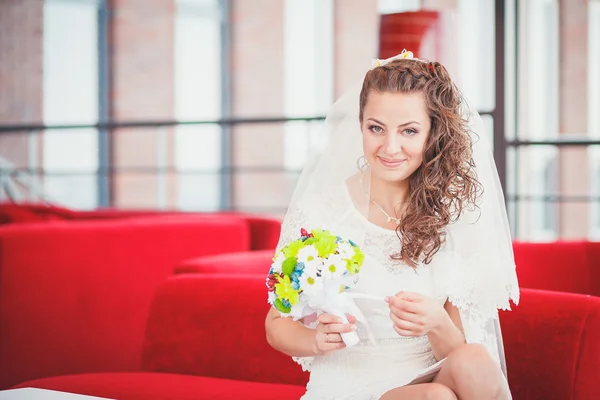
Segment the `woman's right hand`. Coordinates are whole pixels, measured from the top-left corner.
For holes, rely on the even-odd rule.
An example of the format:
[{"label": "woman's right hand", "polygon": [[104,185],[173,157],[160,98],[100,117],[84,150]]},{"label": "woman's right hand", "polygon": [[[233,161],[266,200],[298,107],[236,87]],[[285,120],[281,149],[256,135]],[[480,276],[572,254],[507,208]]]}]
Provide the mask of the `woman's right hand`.
[{"label": "woman's right hand", "polygon": [[348,315],[347,316],[349,323],[345,324],[343,323],[341,318],[333,314],[323,313],[317,317],[319,323],[316,328],[314,351],[316,355],[327,355],[335,351],[345,348],[346,346],[340,334],[347,332],[351,332],[356,329],[355,325],[356,319],[355,317]]}]

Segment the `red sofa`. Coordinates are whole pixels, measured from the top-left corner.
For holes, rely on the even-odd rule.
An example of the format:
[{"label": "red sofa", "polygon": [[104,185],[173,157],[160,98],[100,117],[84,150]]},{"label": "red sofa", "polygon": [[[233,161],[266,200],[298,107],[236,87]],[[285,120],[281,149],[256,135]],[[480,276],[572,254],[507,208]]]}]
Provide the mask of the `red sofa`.
[{"label": "red sofa", "polygon": [[[246,216],[228,215],[169,215],[97,220],[56,219],[24,223],[11,222],[0,226],[0,390],[26,380],[54,375],[102,371],[139,371],[144,331],[152,295],[157,286],[172,274],[173,267],[183,260],[200,256],[252,250],[253,242],[269,246],[279,228],[278,221],[254,217],[254,225]],[[265,234],[257,233],[256,226],[263,225]],[[253,240],[254,233],[262,236],[259,240]]]},{"label": "red sofa", "polygon": [[586,294],[600,296],[600,242],[590,242],[582,241],[572,242],[561,241],[550,243],[532,243],[514,242],[513,246],[520,286],[530,288]]},{"label": "red sofa", "polygon": [[36,204],[32,203],[20,204],[8,203],[0,203],[0,226],[11,223],[18,223],[62,221],[103,220],[125,219],[142,217],[165,216],[208,215],[233,216],[244,219],[248,224],[250,231],[250,249],[254,250],[271,249],[275,248],[279,238],[280,230],[280,221],[272,218],[245,213],[222,212],[212,213],[149,210],[139,209],[125,209],[105,208],[93,210],[74,210],[50,204]]},{"label": "red sofa", "polygon": [[[124,400],[211,399],[298,399],[308,376],[287,357],[271,349],[265,340],[264,321],[267,308],[263,276],[252,275],[185,274],[171,278],[159,287],[153,300],[143,347],[142,372],[89,374],[53,377],[22,383],[17,387],[36,387],[81,393]],[[559,399],[564,400],[590,400],[598,398],[597,384],[600,378],[600,298],[573,294],[524,289],[520,306],[513,311],[501,314],[510,383],[515,400]]]}]

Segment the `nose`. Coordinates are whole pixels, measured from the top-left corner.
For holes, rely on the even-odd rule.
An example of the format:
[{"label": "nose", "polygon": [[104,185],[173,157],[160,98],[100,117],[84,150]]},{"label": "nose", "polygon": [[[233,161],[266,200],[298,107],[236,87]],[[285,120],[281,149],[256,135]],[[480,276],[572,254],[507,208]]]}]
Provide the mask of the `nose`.
[{"label": "nose", "polygon": [[384,144],[384,150],[388,156],[393,156],[401,152],[402,148],[402,139],[400,135],[392,134],[386,135],[386,140]]}]

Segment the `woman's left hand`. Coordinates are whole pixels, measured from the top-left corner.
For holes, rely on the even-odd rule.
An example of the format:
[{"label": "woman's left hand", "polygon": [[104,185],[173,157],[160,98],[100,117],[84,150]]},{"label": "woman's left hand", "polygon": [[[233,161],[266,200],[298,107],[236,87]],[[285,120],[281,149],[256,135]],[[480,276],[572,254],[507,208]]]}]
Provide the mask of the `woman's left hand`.
[{"label": "woman's left hand", "polygon": [[416,293],[405,292],[401,292],[393,296],[386,297],[386,301],[390,307],[390,317],[393,322],[395,331],[402,336],[420,336],[428,333],[432,330],[437,328],[443,325],[449,317],[442,304],[437,301]]}]

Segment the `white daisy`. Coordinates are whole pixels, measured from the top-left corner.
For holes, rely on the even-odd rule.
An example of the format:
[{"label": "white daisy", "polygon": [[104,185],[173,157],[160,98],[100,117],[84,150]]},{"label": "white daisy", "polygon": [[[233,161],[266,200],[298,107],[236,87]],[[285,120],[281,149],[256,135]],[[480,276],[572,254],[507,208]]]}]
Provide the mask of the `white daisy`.
[{"label": "white daisy", "polygon": [[271,267],[275,273],[281,273],[282,271],[282,265],[285,260],[285,256],[282,252],[278,252],[276,256],[271,265]]},{"label": "white daisy", "polygon": [[297,256],[298,261],[304,263],[305,265],[319,258],[317,249],[312,245],[309,245],[299,250]]},{"label": "white daisy", "polygon": [[333,254],[328,257],[324,262],[322,273],[324,278],[332,280],[341,278],[346,271],[346,261],[338,254]]},{"label": "white daisy", "polygon": [[308,297],[309,303],[311,302],[310,299],[314,299],[322,294],[323,286],[323,279],[315,274],[310,274],[305,271],[302,275],[299,280],[300,286],[303,291],[302,295]]}]

